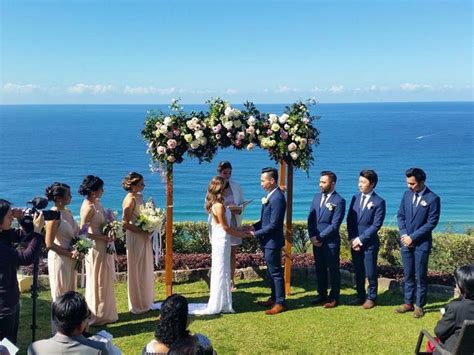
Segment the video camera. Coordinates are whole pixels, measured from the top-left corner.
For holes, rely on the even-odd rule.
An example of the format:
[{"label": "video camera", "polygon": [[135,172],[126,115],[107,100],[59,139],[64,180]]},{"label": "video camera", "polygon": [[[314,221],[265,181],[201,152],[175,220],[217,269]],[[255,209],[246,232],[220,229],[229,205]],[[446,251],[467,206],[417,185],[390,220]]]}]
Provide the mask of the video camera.
[{"label": "video camera", "polygon": [[22,228],[28,233],[32,232],[34,228],[33,223],[34,214],[40,210],[43,210],[43,215],[45,220],[56,220],[60,219],[60,212],[51,210],[44,210],[48,204],[48,198],[42,196],[38,196],[27,202],[28,205],[32,205],[23,209],[22,208],[23,216],[19,222]]}]

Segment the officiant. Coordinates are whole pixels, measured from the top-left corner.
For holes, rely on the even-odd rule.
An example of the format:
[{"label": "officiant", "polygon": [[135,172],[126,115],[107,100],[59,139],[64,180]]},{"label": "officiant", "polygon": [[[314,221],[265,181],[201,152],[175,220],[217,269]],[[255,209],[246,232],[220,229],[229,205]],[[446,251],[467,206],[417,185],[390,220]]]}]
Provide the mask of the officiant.
[{"label": "officiant", "polygon": [[[232,214],[230,225],[233,228],[240,228],[242,220],[241,215],[244,208],[239,206],[244,202],[243,192],[240,185],[231,179],[232,173],[232,164],[228,161],[222,161],[218,163],[217,171],[218,175],[225,179],[227,187],[224,192],[224,200],[225,206],[231,210]],[[235,282],[236,256],[238,248],[242,243],[242,238],[231,237],[231,277],[232,291],[236,290]]]}]

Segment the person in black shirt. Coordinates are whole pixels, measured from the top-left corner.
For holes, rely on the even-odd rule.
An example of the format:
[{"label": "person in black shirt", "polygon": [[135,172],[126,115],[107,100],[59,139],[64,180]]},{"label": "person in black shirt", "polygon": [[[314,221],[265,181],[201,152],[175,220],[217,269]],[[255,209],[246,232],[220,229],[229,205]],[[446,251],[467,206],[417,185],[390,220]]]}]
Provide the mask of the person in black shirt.
[{"label": "person in black shirt", "polygon": [[[41,248],[41,244],[43,237],[40,233],[44,225],[44,220],[42,212],[36,213],[33,220],[34,230],[29,235],[21,229],[12,229],[11,225],[14,218],[20,219],[24,213],[19,209],[12,209],[10,204],[7,200],[0,199],[0,339],[7,338],[16,345],[19,319],[19,290],[17,276],[17,268],[22,265],[28,265],[34,262]],[[14,245],[21,240],[27,238],[30,240],[25,250],[17,250]]]}]

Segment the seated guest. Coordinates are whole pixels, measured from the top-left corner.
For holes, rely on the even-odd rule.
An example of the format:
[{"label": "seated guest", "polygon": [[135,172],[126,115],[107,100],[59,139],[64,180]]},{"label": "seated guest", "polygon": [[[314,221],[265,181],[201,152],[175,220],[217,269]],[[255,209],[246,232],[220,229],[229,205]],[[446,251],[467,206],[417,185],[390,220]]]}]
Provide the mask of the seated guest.
[{"label": "seated guest", "polygon": [[155,339],[148,343],[141,353],[148,355],[157,354],[167,354],[173,344],[187,338],[190,338],[204,348],[212,348],[209,339],[200,334],[190,335],[189,329],[187,331],[188,321],[188,303],[185,297],[178,294],[175,294],[168,297],[162,304],[160,312],[160,317],[157,322],[155,333]]},{"label": "seated guest", "polygon": [[[32,225],[29,226],[31,230],[27,232],[22,229],[12,229],[12,222],[14,218],[21,221],[23,214],[21,209],[11,208],[11,204],[7,200],[0,199],[0,308],[0,340],[6,338],[16,345],[17,339],[20,307],[19,298],[19,290],[17,276],[17,270],[19,266],[32,264],[36,260],[41,249],[43,236],[39,234],[44,226],[44,218],[41,212],[37,213],[33,216]],[[30,240],[27,246],[23,251],[16,249],[15,244],[23,240]]]},{"label": "seated guest", "polygon": [[89,355],[104,354],[108,354],[105,343],[88,339],[82,335],[88,324],[91,313],[83,296],[75,291],[68,291],[53,302],[52,307],[52,320],[58,332],[52,338],[38,341],[31,344],[28,350],[28,355],[43,354],[51,355],[60,354],[84,354]]},{"label": "seated guest", "polygon": [[434,331],[436,336],[441,342],[446,350],[451,352],[456,344],[460,331],[465,320],[474,320],[474,265],[467,265],[456,268],[454,274],[456,285],[461,295],[460,297],[450,302],[445,308],[445,312],[437,324]]}]

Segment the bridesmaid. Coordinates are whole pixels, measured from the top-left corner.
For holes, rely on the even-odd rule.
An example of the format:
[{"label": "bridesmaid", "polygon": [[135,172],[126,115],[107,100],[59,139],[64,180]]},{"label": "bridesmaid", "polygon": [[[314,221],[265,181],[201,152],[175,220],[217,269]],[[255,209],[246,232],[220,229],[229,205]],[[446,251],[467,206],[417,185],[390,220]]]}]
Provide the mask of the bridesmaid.
[{"label": "bridesmaid", "polygon": [[96,176],[88,175],[83,181],[79,188],[79,194],[87,197],[83,201],[80,211],[81,227],[89,223],[88,234],[93,241],[93,245],[86,257],[86,288],[85,297],[89,308],[92,314],[89,323],[91,325],[102,325],[115,322],[118,318],[114,288],[114,255],[107,254],[107,243],[112,240],[107,236],[103,234],[102,229],[106,222],[105,213],[104,209],[100,201],[104,191],[103,187],[104,183],[102,179]]},{"label": "bridesmaid", "polygon": [[54,201],[55,206],[52,209],[60,212],[60,219],[47,221],[45,225],[45,243],[48,250],[48,268],[51,294],[53,302],[64,293],[68,291],[76,291],[77,287],[77,273],[74,266],[75,264],[71,250],[71,239],[79,233],[79,228],[70,211],[66,206],[70,204],[72,198],[69,186],[62,183],[56,182],[46,188],[46,196],[49,201]]},{"label": "bridesmaid", "polygon": [[154,301],[154,273],[152,243],[151,244],[150,233],[144,231],[134,225],[139,213],[140,206],[144,204],[142,192],[145,186],[143,176],[135,172],[131,172],[123,179],[122,184],[123,188],[128,192],[124,199],[122,204],[123,210],[123,227],[126,231],[127,266],[128,274],[127,280],[128,286],[128,301],[129,311],[135,314],[144,313],[150,309]]}]

